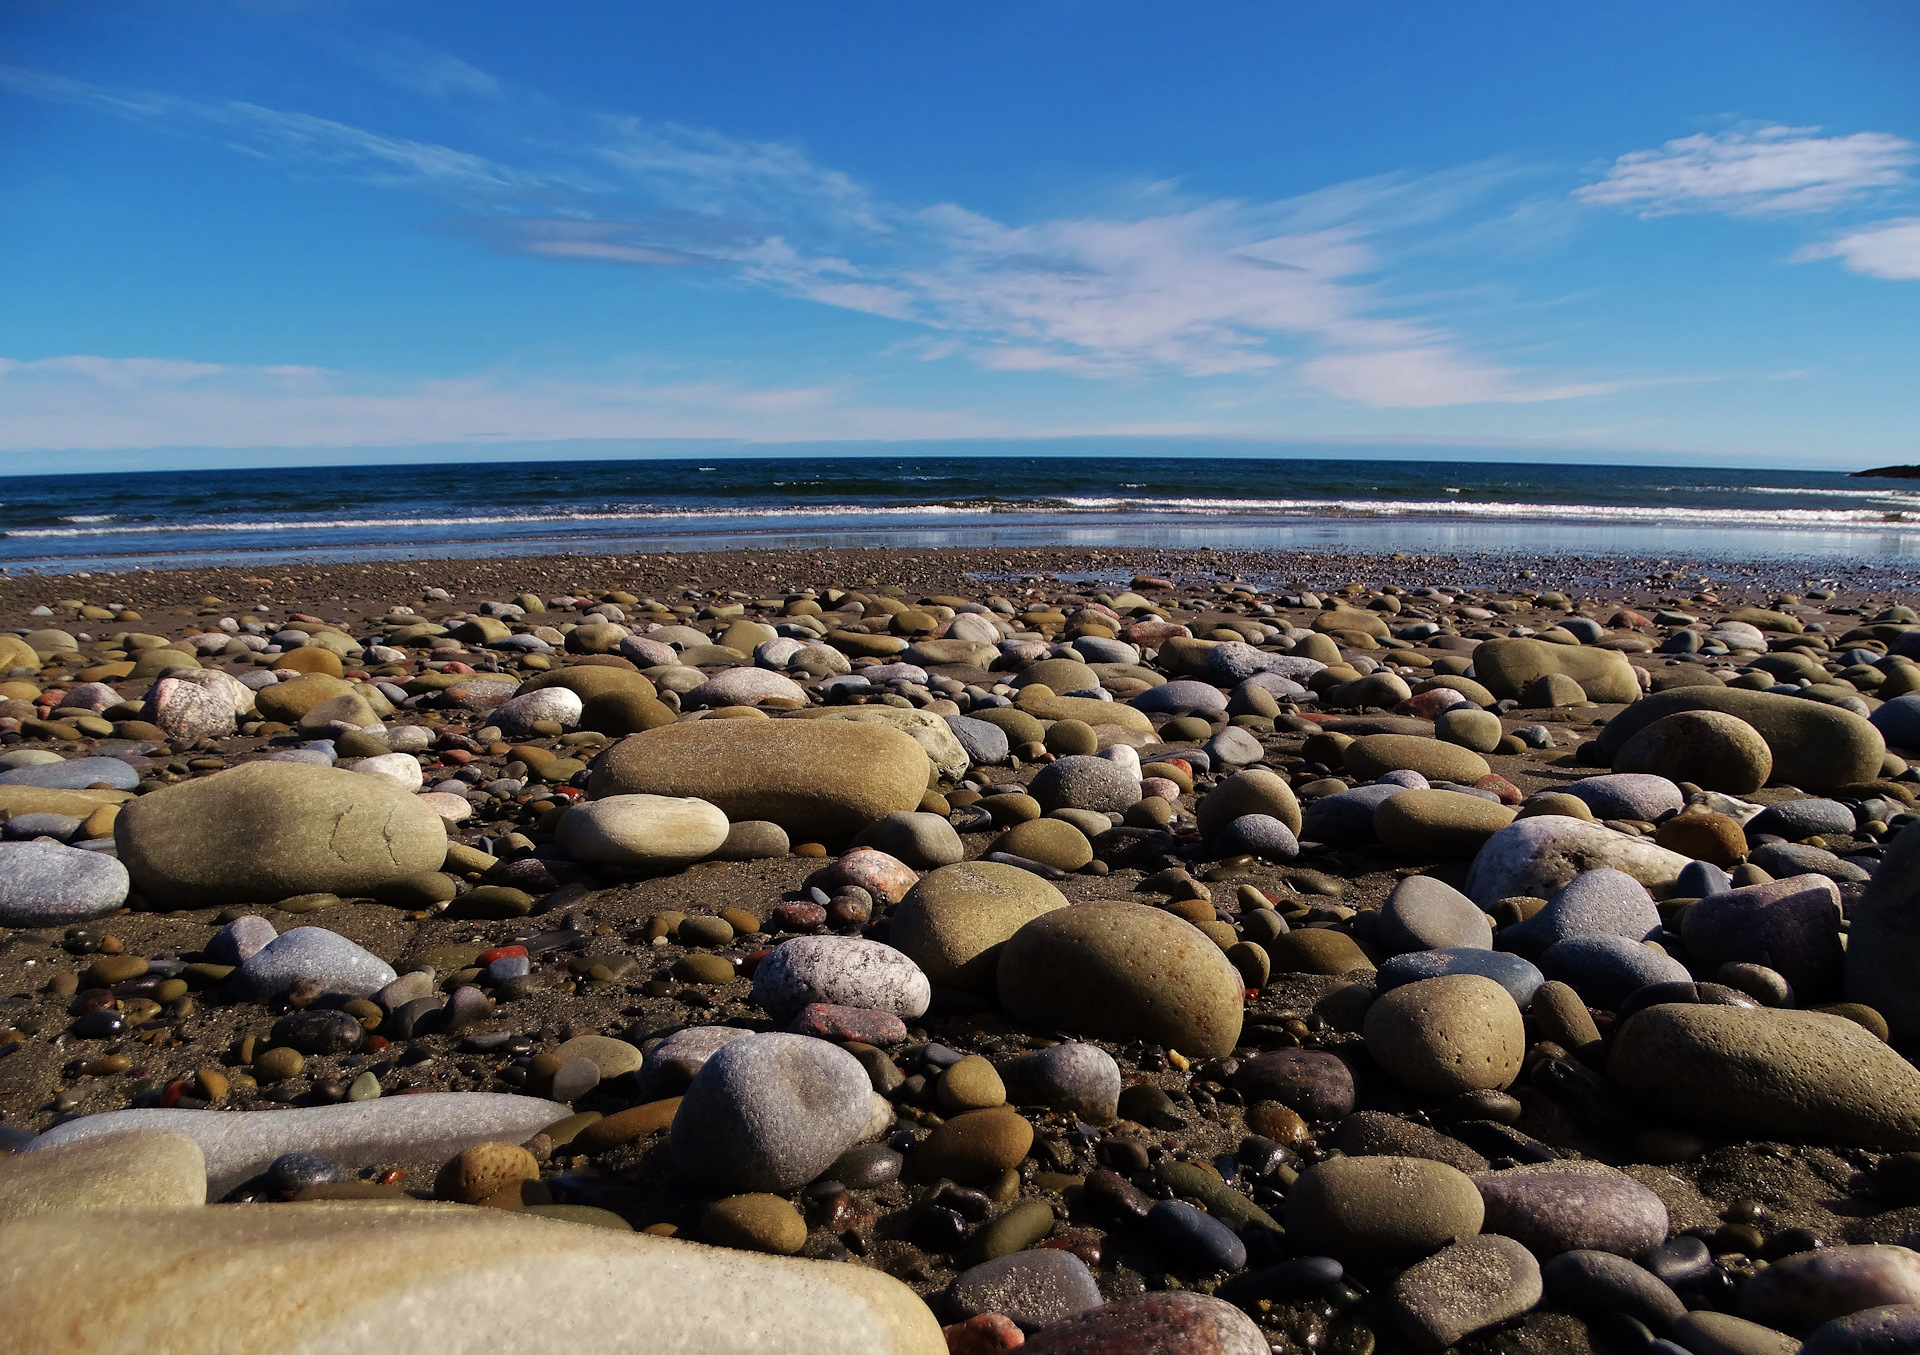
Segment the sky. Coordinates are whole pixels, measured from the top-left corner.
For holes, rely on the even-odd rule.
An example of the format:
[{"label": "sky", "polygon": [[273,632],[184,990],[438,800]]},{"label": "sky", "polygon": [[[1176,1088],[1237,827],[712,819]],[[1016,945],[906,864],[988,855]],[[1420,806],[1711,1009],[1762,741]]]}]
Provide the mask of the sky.
[{"label": "sky", "polygon": [[1602,7],[1445,0],[1168,6],[1132,0],[863,4],[296,0],[0,0],[0,472],[374,459],[428,446],[575,456],[584,447],[684,452],[687,438],[837,450],[951,439],[1032,447],[1093,436],[1234,449],[1456,447],[1515,458],[1849,469],[1920,457],[1920,8],[1907,0],[1622,0]]}]

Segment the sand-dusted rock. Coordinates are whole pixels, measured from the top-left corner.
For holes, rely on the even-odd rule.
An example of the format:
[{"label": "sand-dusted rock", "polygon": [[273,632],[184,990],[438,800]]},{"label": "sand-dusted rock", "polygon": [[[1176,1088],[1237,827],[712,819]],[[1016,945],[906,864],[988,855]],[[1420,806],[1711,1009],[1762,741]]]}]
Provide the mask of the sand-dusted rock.
[{"label": "sand-dusted rock", "polygon": [[1303,1171],[1287,1195],[1284,1221],[1290,1245],[1307,1255],[1330,1255],[1352,1266],[1404,1265],[1447,1244],[1479,1235],[1484,1215],[1482,1198],[1469,1176],[1442,1163],[1419,1158],[1378,1156],[1332,1158]]},{"label": "sand-dusted rock", "polygon": [[1447,781],[1470,784],[1488,775],[1490,768],[1480,755],[1460,746],[1414,735],[1390,734],[1372,734],[1359,737],[1345,749],[1346,768],[1362,780],[1373,780],[1391,771],[1406,770],[1417,772],[1430,781]]},{"label": "sand-dusted rock", "polygon": [[1444,711],[1435,717],[1436,738],[1480,754],[1488,754],[1494,752],[1504,734],[1504,728],[1498,715],[1471,705],[1463,705]]},{"label": "sand-dusted rock", "polygon": [[1766,784],[1773,770],[1773,753],[1762,736],[1747,722],[1724,711],[1706,709],[1681,711],[1657,719],[1632,736],[1612,758],[1615,772],[1652,774],[1675,782],[1688,781],[1704,789],[1744,796]]},{"label": "sand-dusted rock", "polygon": [[259,761],[162,789],[126,804],[114,825],[118,852],[139,891],[158,904],[190,907],[273,901],[315,892],[367,896],[387,885],[440,869],[446,854],[446,830],[434,809],[379,777],[301,763]]},{"label": "sand-dusted rock", "polygon": [[1637,677],[1623,654],[1613,651],[1520,638],[1487,640],[1473,650],[1474,671],[1479,682],[1498,698],[1520,699],[1531,684],[1549,675],[1560,674],[1577,681],[1589,701],[1604,703],[1632,702],[1641,694]]},{"label": "sand-dusted rock", "polygon": [[[12,1278],[7,1340],[11,1349],[102,1355],[124,1350],[126,1332],[137,1330],[147,1351],[243,1349],[261,1355],[354,1348],[371,1332],[398,1333],[436,1350],[499,1349],[536,1355],[577,1352],[583,1330],[609,1355],[671,1350],[696,1355],[807,1349],[827,1355],[947,1355],[938,1322],[911,1289],[879,1271],[745,1252],[531,1216],[525,1211],[385,1201],[46,1216],[0,1230],[0,1267]],[[235,1330],[235,1294],[269,1294],[298,1276],[299,1303],[262,1304]]]},{"label": "sand-dusted rock", "polygon": [[1812,790],[1867,781],[1877,777],[1886,746],[1879,730],[1858,714],[1816,701],[1730,687],[1688,687],[1653,694],[1635,701],[1608,723],[1595,738],[1601,755],[1611,760],[1644,728],[1664,717],[1687,711],[1713,710],[1737,717],[1755,730],[1766,743],[1772,755],[1772,781]]},{"label": "sand-dusted rock", "polygon": [[1034,1025],[1116,1039],[1144,1038],[1192,1056],[1221,1057],[1231,1052],[1240,1034],[1243,980],[1213,940],[1180,918],[1136,903],[1091,902],[1049,912],[1023,925],[1003,947],[996,970],[1001,1004],[1020,1019]]},{"label": "sand-dusted rock", "polygon": [[916,810],[927,787],[928,761],[919,744],[906,734],[883,724],[834,720],[704,720],[670,725],[627,737],[596,759],[588,790],[592,799],[621,794],[645,794],[702,799],[718,806],[732,820],[772,820],[800,840],[843,839],[890,812]]},{"label": "sand-dusted rock", "polygon": [[198,1143],[182,1134],[153,1130],[134,1130],[82,1139],[42,1151],[0,1158],[0,1227],[32,1216],[70,1211],[178,1209],[202,1206],[207,1202],[206,1164]]},{"label": "sand-dusted rock", "polygon": [[1507,897],[1547,898],[1583,872],[1606,868],[1618,870],[1636,879],[1657,898],[1667,897],[1689,858],[1659,847],[1649,839],[1629,837],[1596,824],[1558,815],[1542,815],[1520,819],[1491,836],[1473,860],[1464,891],[1485,908]]},{"label": "sand-dusted rock", "polygon": [[1855,1023],[1826,1013],[1710,1005],[1665,1004],[1648,1008],[1630,1017],[1617,1033],[1608,1061],[1608,1075],[1622,1088],[1659,1111],[1747,1136],[1906,1150],[1920,1148],[1920,1071]]},{"label": "sand-dusted rock", "polygon": [[1459,1241],[1399,1273],[1386,1294],[1385,1312],[1421,1351],[1438,1352],[1452,1347],[1466,1336],[1529,1311],[1542,1297],[1543,1285],[1539,1263],[1527,1247],[1509,1237],[1490,1234]]},{"label": "sand-dusted rock", "polygon": [[941,814],[919,812],[896,812],[881,819],[861,831],[853,840],[852,847],[871,847],[892,857],[917,870],[931,869],[960,862],[965,856],[963,845],[951,823]]},{"label": "sand-dusted rock", "polygon": [[1046,812],[1058,809],[1084,809],[1099,813],[1124,811],[1141,799],[1141,780],[1138,772],[1119,762],[1097,756],[1063,756],[1042,768],[1029,784],[1028,791]]},{"label": "sand-dusted rock", "polygon": [[888,1012],[909,1020],[925,1013],[930,996],[928,979],[908,956],[891,946],[859,937],[803,936],[785,941],[763,959],[753,975],[753,996],[777,1021],[788,1021],[810,1003],[823,1003]]},{"label": "sand-dusted rock", "polygon": [[[1741,1291],[1737,1308],[1741,1316],[1766,1326],[1797,1334],[1808,1333],[1830,1321],[1871,1309],[1920,1305],[1920,1254],[1904,1246],[1866,1245],[1824,1248],[1788,1256],[1759,1274]],[[1914,1348],[1906,1342],[1861,1344],[1860,1355],[1892,1355]]]},{"label": "sand-dusted rock", "polygon": [[639,794],[609,796],[575,805],[561,813],[555,836],[571,859],[598,865],[654,870],[675,869],[710,856],[727,841],[731,827],[721,809],[703,800]]},{"label": "sand-dusted rock", "polygon": [[890,942],[912,959],[935,985],[985,993],[994,987],[1001,948],[1022,926],[1041,915],[1067,906],[1067,900],[1055,887],[1027,869],[978,860],[945,866],[928,873],[910,890],[893,915]]},{"label": "sand-dusted rock", "polygon": [[1599,1163],[1579,1161],[1536,1164],[1478,1174],[1473,1178],[1486,1206],[1485,1230],[1518,1240],[1538,1256],[1548,1257],[1572,1250],[1597,1250],[1628,1257],[1640,1257],[1666,1240],[1670,1224],[1668,1210],[1655,1191],[1623,1172]]},{"label": "sand-dusted rock", "polygon": [[1471,859],[1494,834],[1513,822],[1516,811],[1508,806],[1465,793],[1431,789],[1407,791],[1384,800],[1374,813],[1374,830],[1380,841],[1400,856],[1419,861],[1438,859]]},{"label": "sand-dusted rock", "polygon": [[1913,981],[1920,968],[1920,830],[1911,824],[1898,835],[1854,910],[1844,968],[1844,984],[1847,1000],[1867,1004],[1882,1014],[1895,1038],[1904,1042],[1920,1039],[1920,986]]},{"label": "sand-dusted rock", "polygon": [[1725,963],[1762,964],[1782,975],[1805,1003],[1824,1000],[1838,990],[1845,956],[1840,939],[1842,909],[1838,887],[1823,875],[1801,875],[1710,895],[1686,910],[1680,927],[1689,952],[1704,974],[1713,974]]},{"label": "sand-dusted rock", "polygon": [[1302,828],[1301,809],[1285,776],[1264,768],[1248,768],[1235,773],[1218,784],[1199,801],[1194,812],[1202,835],[1210,838],[1235,819],[1250,814],[1262,814],[1277,819],[1297,836]]},{"label": "sand-dusted rock", "polygon": [[1078,720],[1096,728],[1102,725],[1115,725],[1134,733],[1153,734],[1153,724],[1144,713],[1118,701],[1102,701],[1094,698],[1059,696],[1038,696],[1030,689],[1022,692],[1018,699],[1018,709],[1038,719],[1047,721]]},{"label": "sand-dusted rock", "polygon": [[1377,1064],[1402,1084],[1432,1096],[1449,1096],[1472,1091],[1507,1088],[1519,1074],[1526,1047],[1523,1020],[1514,999],[1500,983],[1476,974],[1455,974],[1403,984],[1381,995],[1366,1011],[1363,1029],[1367,1050]]},{"label": "sand-dusted rock", "polygon": [[438,1165],[474,1144],[493,1141],[519,1143],[570,1114],[567,1106],[534,1097],[489,1093],[446,1093],[429,1096],[395,1097],[330,1106],[233,1114],[214,1111],[151,1108],[113,1111],[64,1122],[39,1135],[23,1150],[31,1153],[131,1130],[152,1130],[184,1135],[196,1141],[204,1155],[208,1197],[217,1198],[264,1170],[275,1159],[289,1152],[316,1153],[349,1168],[395,1162]]},{"label": "sand-dusted rock", "polygon": [[1071,822],[1049,817],[1016,824],[994,841],[992,850],[1032,860],[1062,871],[1078,871],[1093,859],[1093,848],[1085,833]]},{"label": "sand-dusted rock", "polygon": [[357,685],[338,677],[314,673],[265,687],[255,694],[255,705],[264,719],[294,724],[310,711],[324,703],[345,697],[359,697]]},{"label": "sand-dusted rock", "polygon": [[1223,1300],[1185,1290],[1150,1293],[1104,1305],[1045,1327],[1028,1338],[1022,1348],[1030,1355],[1185,1355],[1266,1355],[1271,1346],[1257,1325],[1242,1310]]},{"label": "sand-dusted rock", "polygon": [[1438,879],[1417,874],[1399,882],[1379,912],[1378,938],[1381,945],[1395,953],[1462,947],[1489,948],[1492,942],[1492,929],[1488,915],[1464,895]]}]

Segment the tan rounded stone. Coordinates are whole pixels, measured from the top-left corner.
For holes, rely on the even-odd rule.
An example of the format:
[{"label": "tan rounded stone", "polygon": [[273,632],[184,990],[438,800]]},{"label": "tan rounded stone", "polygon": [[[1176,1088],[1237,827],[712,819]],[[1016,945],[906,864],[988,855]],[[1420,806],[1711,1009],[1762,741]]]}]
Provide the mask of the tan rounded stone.
[{"label": "tan rounded stone", "polygon": [[941,1075],[937,1088],[937,1097],[943,1109],[950,1114],[1001,1106],[1006,1103],[1006,1089],[999,1074],[988,1060],[979,1055],[967,1055],[952,1065]]},{"label": "tan rounded stone", "polygon": [[1001,1004],[1021,1020],[1037,1026],[1121,1039],[1141,1037],[1191,1056],[1225,1057],[1238,1041],[1244,1006],[1242,978],[1217,945],[1193,926],[1158,909],[1132,903],[1090,902],[1047,913],[1022,927],[1001,952],[997,972]]},{"label": "tan rounded stone", "polygon": [[729,1197],[709,1204],[701,1215],[701,1236],[715,1245],[779,1255],[793,1255],[806,1243],[808,1230],[804,1220],[792,1204],[777,1195],[755,1193]]},{"label": "tan rounded stone", "polygon": [[939,1124],[915,1150],[910,1160],[915,1175],[925,1182],[948,1178],[968,1185],[996,1179],[1001,1173],[1017,1167],[1032,1147],[1033,1131],[1031,1124],[1013,1109],[1004,1107],[968,1111]]},{"label": "tan rounded stone", "polygon": [[518,1145],[494,1142],[478,1144],[465,1150],[443,1166],[435,1180],[435,1198],[462,1203],[476,1204],[521,1181],[539,1179],[539,1165],[530,1152]]},{"label": "tan rounded stone", "polygon": [[1495,981],[1478,975],[1458,974],[1423,980],[1397,987],[1379,997],[1366,1012],[1363,1030],[1368,1052],[1384,1070],[1408,1087],[1430,1095],[1447,1096],[1475,1090],[1505,1090],[1518,1075],[1526,1052],[1523,1019],[1511,995]]},{"label": "tan rounded stone", "polygon": [[1067,900],[1054,886],[1028,870],[990,862],[963,862],[930,871],[911,889],[894,913],[890,941],[920,966],[933,984],[984,993],[992,988],[1001,948],[1022,926],[1045,913],[1067,906]]},{"label": "tan rounded stone", "polygon": [[1363,780],[1373,780],[1390,771],[1409,770],[1417,772],[1431,781],[1449,781],[1469,785],[1488,775],[1490,768],[1481,756],[1463,747],[1413,735],[1375,734],[1359,737],[1345,749],[1345,766],[1352,774]]},{"label": "tan rounded stone", "polygon": [[1043,818],[1017,824],[995,841],[992,850],[1028,858],[1065,871],[1077,871],[1093,860],[1093,849],[1085,834],[1072,824],[1059,819]]},{"label": "tan rounded stone", "polygon": [[1249,768],[1225,779],[1201,800],[1194,811],[1202,837],[1211,837],[1234,819],[1249,814],[1268,815],[1282,822],[1297,836],[1301,831],[1302,819],[1300,807],[1286,778],[1266,768]]}]

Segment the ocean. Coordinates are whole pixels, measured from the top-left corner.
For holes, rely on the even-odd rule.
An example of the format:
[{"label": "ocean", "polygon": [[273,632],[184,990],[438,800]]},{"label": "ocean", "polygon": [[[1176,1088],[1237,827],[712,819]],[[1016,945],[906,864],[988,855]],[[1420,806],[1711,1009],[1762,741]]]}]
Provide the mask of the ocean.
[{"label": "ocean", "polygon": [[937,456],[751,457],[363,466],[4,477],[0,482],[0,566],[12,571],[64,572],[292,562],[789,547],[1075,546],[1590,556],[1870,563],[1882,571],[1920,570],[1920,482],[1850,478],[1840,473],[1459,462],[1168,456]]}]

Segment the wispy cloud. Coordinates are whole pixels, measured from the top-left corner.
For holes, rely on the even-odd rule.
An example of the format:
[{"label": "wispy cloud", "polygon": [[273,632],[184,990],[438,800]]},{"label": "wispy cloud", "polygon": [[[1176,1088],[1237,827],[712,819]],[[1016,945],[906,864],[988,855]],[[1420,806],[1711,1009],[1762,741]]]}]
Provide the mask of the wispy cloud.
[{"label": "wispy cloud", "polygon": [[[1254,383],[1264,390],[1393,408],[1557,400],[1602,394],[1612,386],[1557,378],[1477,355],[1448,326],[1395,300],[1385,280],[1396,258],[1447,231],[1516,170],[1489,164],[1425,178],[1380,176],[1269,203],[1192,196],[1160,183],[1110,198],[1101,211],[1017,224],[960,205],[908,206],[782,142],[740,140],[709,130],[621,117],[536,113],[490,157],[441,144],[398,138],[298,111],[106,89],[58,77],[0,67],[0,85],[223,143],[307,172],[331,172],[447,199],[493,248],[555,260],[630,267],[716,268],[737,283],[916,326],[928,360],[960,358],[992,371],[1065,373],[1093,380],[1163,377]],[[455,59],[409,48],[370,58],[384,77],[428,94],[501,94],[491,77]]]},{"label": "wispy cloud", "polygon": [[1661,148],[1622,154],[1603,178],[1576,190],[1575,198],[1594,205],[1630,208],[1647,217],[1685,212],[1714,211],[1743,215],[1809,213],[1831,210],[1875,191],[1908,183],[1907,169],[1916,161],[1916,146],[1901,137],[1875,131],[1821,138],[1818,128],[1767,127],[1668,140]]},{"label": "wispy cloud", "polygon": [[491,74],[454,55],[436,50],[411,40],[397,38],[380,45],[339,44],[337,50],[368,71],[396,87],[435,97],[458,96],[497,98],[503,91],[499,81]]},{"label": "wispy cloud", "polygon": [[1837,259],[1850,271],[1885,280],[1920,280],[1920,216],[1882,221],[1844,234],[1834,239],[1805,246],[1794,255],[1794,261]]}]

